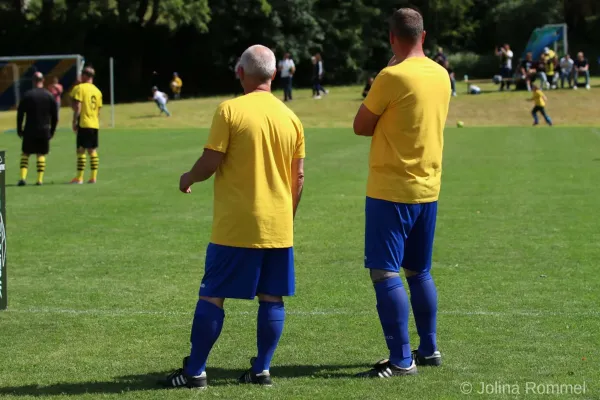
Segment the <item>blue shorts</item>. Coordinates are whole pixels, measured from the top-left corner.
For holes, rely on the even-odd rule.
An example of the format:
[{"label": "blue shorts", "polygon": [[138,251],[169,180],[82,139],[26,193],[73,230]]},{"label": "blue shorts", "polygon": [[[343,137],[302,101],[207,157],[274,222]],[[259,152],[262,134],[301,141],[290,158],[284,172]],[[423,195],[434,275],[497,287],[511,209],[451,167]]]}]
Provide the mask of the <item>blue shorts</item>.
[{"label": "blue shorts", "polygon": [[252,299],[259,294],[264,294],[274,296],[293,296],[295,291],[294,256],[292,247],[288,248],[266,249],[231,247],[209,243],[206,254],[205,272],[201,285],[199,295],[208,297],[246,299]]},{"label": "blue shorts", "polygon": [[401,267],[416,272],[428,272],[431,268],[434,237],[437,212],[437,202],[417,204],[410,204],[396,203],[367,197],[366,202],[365,255],[365,268],[399,272]]}]

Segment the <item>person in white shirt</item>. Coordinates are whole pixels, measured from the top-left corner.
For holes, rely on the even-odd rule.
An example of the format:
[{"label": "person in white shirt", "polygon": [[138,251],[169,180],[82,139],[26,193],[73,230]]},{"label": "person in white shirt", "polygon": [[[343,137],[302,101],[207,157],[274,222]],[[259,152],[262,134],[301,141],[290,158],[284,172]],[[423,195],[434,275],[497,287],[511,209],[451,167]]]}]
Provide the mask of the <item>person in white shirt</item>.
[{"label": "person in white shirt", "polygon": [[166,93],[159,91],[157,87],[156,86],[152,88],[152,90],[153,95],[152,100],[154,100],[157,105],[159,109],[161,114],[165,113],[167,117],[170,117],[171,115],[166,105],[168,101],[168,97]]},{"label": "person in white shirt", "polygon": [[499,58],[500,56],[501,66],[500,74],[503,79],[500,86],[500,90],[503,91],[506,85],[506,90],[510,90],[510,86],[511,82],[510,80],[513,76],[513,69],[512,65],[513,53],[508,43],[501,47],[496,48],[496,54]]},{"label": "person in white shirt", "polygon": [[572,86],[573,78],[573,74],[574,60],[569,56],[571,55],[567,54],[561,58],[559,65],[560,65],[560,72],[561,88],[564,88],[565,79],[568,83],[570,89]]},{"label": "person in white shirt", "polygon": [[290,53],[285,53],[283,60],[279,61],[278,68],[283,86],[284,92],[284,101],[292,101],[292,82],[293,76],[295,72],[295,66],[294,62],[291,58]]}]

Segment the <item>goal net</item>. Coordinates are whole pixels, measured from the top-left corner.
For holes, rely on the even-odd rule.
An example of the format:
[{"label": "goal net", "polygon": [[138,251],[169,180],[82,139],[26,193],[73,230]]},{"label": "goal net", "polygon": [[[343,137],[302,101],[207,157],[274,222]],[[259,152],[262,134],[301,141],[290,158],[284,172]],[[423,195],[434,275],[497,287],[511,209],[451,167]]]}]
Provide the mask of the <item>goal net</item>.
[{"label": "goal net", "polygon": [[[84,60],[82,56],[78,55],[50,55],[46,56],[24,56],[0,57],[0,110],[8,110],[16,108],[24,93],[33,87],[33,83],[32,78],[35,72],[41,72],[46,77],[46,85],[49,85],[55,77],[58,78],[59,82],[63,86],[65,94],[68,93],[75,84],[84,64]],[[66,101],[68,96],[63,96]],[[68,104],[67,100],[64,104]]]},{"label": "goal net", "polygon": [[553,48],[557,54],[561,54],[562,55],[568,53],[567,26],[566,24],[549,24],[535,29],[532,33],[530,37],[525,50],[523,53],[523,58],[529,52],[531,52],[534,60],[539,59],[543,52],[545,47]]}]

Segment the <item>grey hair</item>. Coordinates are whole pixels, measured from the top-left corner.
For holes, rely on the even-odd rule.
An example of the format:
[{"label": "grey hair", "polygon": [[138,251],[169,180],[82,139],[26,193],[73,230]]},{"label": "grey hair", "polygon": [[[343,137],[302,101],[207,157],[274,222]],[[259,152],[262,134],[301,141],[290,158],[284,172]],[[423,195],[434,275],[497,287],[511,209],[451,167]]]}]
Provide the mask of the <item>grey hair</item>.
[{"label": "grey hair", "polygon": [[240,60],[240,65],[243,69],[246,75],[254,77],[262,81],[266,81],[271,80],[276,70],[276,61],[274,53],[267,47],[260,45],[253,45],[244,51]]}]

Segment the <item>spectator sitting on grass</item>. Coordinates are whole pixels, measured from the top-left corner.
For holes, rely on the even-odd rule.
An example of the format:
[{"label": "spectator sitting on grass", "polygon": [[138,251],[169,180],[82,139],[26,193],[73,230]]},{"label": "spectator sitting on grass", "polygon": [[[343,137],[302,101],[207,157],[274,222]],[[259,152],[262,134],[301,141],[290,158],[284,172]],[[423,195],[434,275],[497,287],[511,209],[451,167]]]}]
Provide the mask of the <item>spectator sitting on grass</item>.
[{"label": "spectator sitting on grass", "polygon": [[531,82],[535,81],[537,74],[537,70],[534,66],[533,57],[531,52],[526,54],[526,59],[522,60],[520,65],[521,79],[526,82],[527,90],[531,93]]},{"label": "spectator sitting on grass", "polygon": [[572,87],[572,80],[573,76],[574,62],[570,55],[566,54],[560,61],[560,74],[561,88],[565,89],[564,88],[565,79],[568,82],[569,88]]},{"label": "spectator sitting on grass", "polygon": [[536,77],[539,78],[541,85],[544,89],[548,86],[549,86],[546,71],[546,65],[543,53],[537,62],[537,69],[536,67],[537,72]]},{"label": "spectator sitting on grass", "polygon": [[578,86],[578,79],[580,74],[585,75],[585,86],[588,91],[591,88],[590,83],[589,60],[585,57],[583,52],[578,52],[577,58],[574,62],[574,82],[573,89],[577,90]]}]

